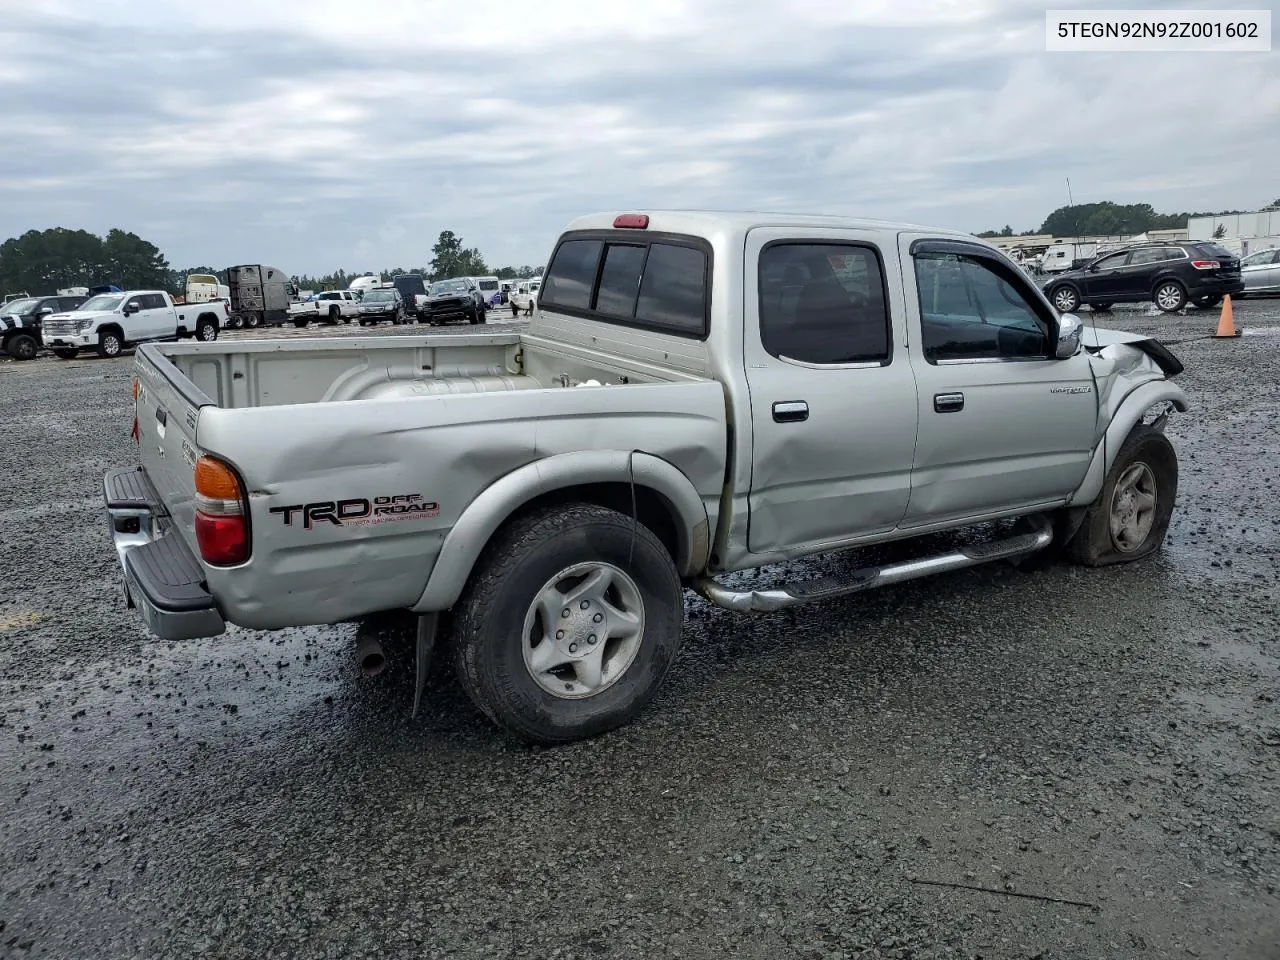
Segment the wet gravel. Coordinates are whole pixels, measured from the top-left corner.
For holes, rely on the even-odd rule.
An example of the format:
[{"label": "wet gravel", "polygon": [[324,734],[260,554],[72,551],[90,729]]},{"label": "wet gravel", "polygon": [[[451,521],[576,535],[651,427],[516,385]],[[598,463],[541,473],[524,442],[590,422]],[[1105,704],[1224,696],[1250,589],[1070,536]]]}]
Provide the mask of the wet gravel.
[{"label": "wet gravel", "polygon": [[[427,714],[411,722],[407,656],[374,681],[355,676],[351,626],[248,632],[174,645],[150,638],[122,606],[116,565],[99,504],[98,481],[107,467],[131,462],[131,359],[0,363],[0,788],[0,957],[491,957],[1280,958],[1280,643],[1277,639],[1280,543],[1280,300],[1237,303],[1238,341],[1194,340],[1175,347],[1195,409],[1168,427],[1183,464],[1179,503],[1165,551],[1150,561],[1115,570],[987,568],[749,620],[689,600],[686,649],[655,704],[637,724],[592,742],[548,751],[512,745],[479,717],[443,670],[431,681]],[[1119,309],[1099,322],[1180,340],[1213,332],[1216,310],[1172,318]]]}]

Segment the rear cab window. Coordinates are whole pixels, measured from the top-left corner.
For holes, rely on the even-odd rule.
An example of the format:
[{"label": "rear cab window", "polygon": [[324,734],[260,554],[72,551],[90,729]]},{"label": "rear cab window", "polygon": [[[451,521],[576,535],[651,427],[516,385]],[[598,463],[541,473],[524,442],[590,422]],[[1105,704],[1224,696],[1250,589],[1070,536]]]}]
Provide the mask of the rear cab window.
[{"label": "rear cab window", "polygon": [[711,249],[704,240],[682,235],[621,230],[602,230],[566,234],[557,245],[539,291],[540,310],[704,340],[709,330]]}]

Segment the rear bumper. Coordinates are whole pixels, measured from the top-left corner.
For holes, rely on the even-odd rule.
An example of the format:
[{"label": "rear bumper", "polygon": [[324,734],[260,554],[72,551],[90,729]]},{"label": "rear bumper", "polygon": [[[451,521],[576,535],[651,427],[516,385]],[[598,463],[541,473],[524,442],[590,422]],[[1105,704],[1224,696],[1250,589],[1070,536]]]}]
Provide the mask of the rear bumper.
[{"label": "rear bumper", "polygon": [[151,632],[162,639],[181,640],[220,635],[227,627],[213,597],[207,590],[202,566],[173,527],[166,510],[143,468],[139,467],[110,470],[103,478],[103,496],[111,533],[122,570],[126,605],[138,609]]},{"label": "rear bumper", "polygon": [[1212,277],[1206,277],[1190,288],[1189,295],[1193,297],[1208,295],[1236,295],[1244,289],[1244,283],[1241,277],[1222,278]]}]

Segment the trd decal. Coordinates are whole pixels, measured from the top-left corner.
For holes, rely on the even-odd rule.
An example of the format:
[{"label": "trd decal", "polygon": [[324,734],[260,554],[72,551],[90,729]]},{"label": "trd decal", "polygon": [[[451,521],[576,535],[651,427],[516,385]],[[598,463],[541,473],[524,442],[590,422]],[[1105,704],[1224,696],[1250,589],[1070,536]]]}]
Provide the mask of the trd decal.
[{"label": "trd decal", "polygon": [[294,526],[296,518],[301,517],[301,527],[311,529],[321,524],[341,526],[367,525],[402,520],[436,518],[439,513],[439,503],[424,500],[421,494],[406,494],[391,496],[380,496],[372,499],[358,498],[268,508],[270,513],[282,515],[284,526]]}]

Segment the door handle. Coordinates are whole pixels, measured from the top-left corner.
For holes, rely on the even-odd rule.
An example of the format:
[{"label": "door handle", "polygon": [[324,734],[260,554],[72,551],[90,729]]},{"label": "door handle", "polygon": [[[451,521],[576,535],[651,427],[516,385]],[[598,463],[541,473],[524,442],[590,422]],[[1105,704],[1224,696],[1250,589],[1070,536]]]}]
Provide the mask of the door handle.
[{"label": "door handle", "polygon": [[964,395],[961,393],[942,393],[934,395],[933,402],[934,410],[938,413],[957,412],[963,409],[964,403]]},{"label": "door handle", "polygon": [[785,402],[775,402],[772,407],[772,413],[774,421],[779,423],[802,422],[808,420],[809,412],[807,402],[801,401],[787,401]]}]

